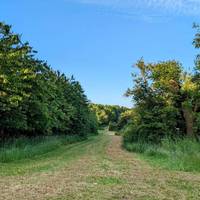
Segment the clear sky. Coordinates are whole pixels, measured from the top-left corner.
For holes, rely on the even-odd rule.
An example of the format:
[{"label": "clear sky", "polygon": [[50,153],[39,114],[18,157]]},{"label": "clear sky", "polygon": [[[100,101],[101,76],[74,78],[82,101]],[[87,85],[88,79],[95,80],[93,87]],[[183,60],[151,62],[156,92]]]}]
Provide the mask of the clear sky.
[{"label": "clear sky", "polygon": [[0,5],[0,20],[12,25],[15,32],[22,34],[23,41],[28,41],[38,52],[38,57],[48,61],[48,62],[54,69],[58,69],[63,72],[68,76],[74,75],[76,79],[80,81],[89,99],[96,103],[111,104],[115,104],[129,106],[132,104],[129,99],[123,97],[123,94],[132,84],[131,78],[132,64],[142,57],[149,62],[173,59],[179,60],[187,70],[192,67],[196,53],[192,45],[192,41],[194,34],[192,27],[193,22],[200,22],[200,0],[1,0]]}]

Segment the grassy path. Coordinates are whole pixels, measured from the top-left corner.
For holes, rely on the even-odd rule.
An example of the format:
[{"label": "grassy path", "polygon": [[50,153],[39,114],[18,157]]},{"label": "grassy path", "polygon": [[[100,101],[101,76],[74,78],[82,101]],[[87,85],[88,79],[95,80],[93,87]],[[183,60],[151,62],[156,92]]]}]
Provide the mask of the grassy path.
[{"label": "grassy path", "polygon": [[40,157],[34,160],[24,160],[16,163],[0,165],[0,200],[64,200],[81,200],[107,200],[111,199],[128,200],[155,200],[159,199],[166,200],[171,199],[184,200],[193,199],[195,200],[200,199],[200,174],[167,171],[151,167],[143,161],[139,160],[136,155],[125,151],[121,147],[121,138],[107,133],[92,138],[87,141],[61,148],[56,151]]}]

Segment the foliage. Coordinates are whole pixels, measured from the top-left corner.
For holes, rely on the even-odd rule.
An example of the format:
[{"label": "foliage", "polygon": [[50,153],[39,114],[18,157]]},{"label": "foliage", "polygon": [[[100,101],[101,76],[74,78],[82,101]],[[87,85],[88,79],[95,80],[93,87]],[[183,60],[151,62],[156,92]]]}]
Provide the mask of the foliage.
[{"label": "foliage", "polygon": [[12,27],[0,22],[0,134],[1,138],[6,138],[21,135],[29,135],[27,136],[40,135],[67,134],[74,134],[82,136],[87,136],[88,133],[97,131],[97,129],[94,115],[91,112],[88,105],[88,100],[79,82],[74,80],[74,78],[68,78],[63,74],[50,68],[46,62],[39,60],[35,58],[35,51],[26,43],[22,42],[19,35],[12,32],[10,28]]},{"label": "foliage", "polygon": [[130,117],[131,110],[125,107],[108,105],[96,104],[90,104],[90,108],[94,113],[95,111],[98,122],[99,126],[104,126],[115,125],[117,130],[120,129],[129,121]]},{"label": "foliage", "polygon": [[118,129],[117,123],[115,122],[110,122],[108,128],[109,131],[117,131]]},{"label": "foliage", "polygon": [[139,140],[152,142],[159,143],[162,138],[168,136],[176,136],[184,134],[185,128],[182,123],[183,117],[181,113],[181,104],[179,101],[181,97],[181,92],[180,90],[182,82],[181,75],[182,71],[182,67],[178,62],[174,61],[161,62],[152,64],[145,64],[143,60],[139,60],[139,61],[136,65],[137,69],[139,69],[139,74],[134,74],[133,76],[135,84],[133,88],[128,90],[126,94],[128,96],[132,96],[135,106],[134,110],[135,112],[135,120],[133,120],[134,127],[132,131],[129,130],[133,140]]},{"label": "foliage", "polygon": [[[127,91],[126,95],[131,96],[135,104],[134,110],[135,114],[132,124],[125,132],[125,140],[129,140],[132,142],[143,141],[153,143],[160,143],[163,138],[167,137],[174,138],[187,136],[188,137],[199,138],[199,119],[200,106],[199,102],[200,98],[200,68],[199,55],[197,55],[195,73],[191,74],[184,72],[180,63],[174,60],[155,63],[145,63],[143,59],[139,60],[136,64],[137,71],[133,75],[134,86]],[[193,43],[196,49],[200,47],[200,29],[198,25],[193,26],[198,29]]]},{"label": "foliage", "polygon": [[[133,74],[133,78],[134,84],[132,88],[127,90],[126,95],[131,96],[134,103],[134,114],[132,121],[124,131],[124,140],[133,143],[137,142],[141,143],[160,143],[165,137],[173,139],[187,137],[199,139],[199,134],[200,128],[199,124],[200,120],[200,65],[200,56],[197,54],[196,61],[195,73],[191,74],[184,71],[181,64],[177,61],[171,60],[163,62],[151,63],[145,63],[143,59],[139,60],[135,65],[136,69]],[[198,49],[200,46],[200,27],[197,25],[193,25],[197,30],[193,43],[194,47]]]},{"label": "foliage", "polygon": [[121,113],[117,124],[118,130],[123,130],[128,124],[132,123],[133,119],[135,115],[135,114],[133,109],[127,109],[127,110]]}]

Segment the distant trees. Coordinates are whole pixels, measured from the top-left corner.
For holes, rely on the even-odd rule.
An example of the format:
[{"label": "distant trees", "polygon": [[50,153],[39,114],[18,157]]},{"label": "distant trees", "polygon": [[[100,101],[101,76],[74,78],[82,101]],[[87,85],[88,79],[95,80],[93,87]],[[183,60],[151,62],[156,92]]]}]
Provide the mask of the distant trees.
[{"label": "distant trees", "polygon": [[[131,96],[135,104],[134,111],[134,118],[131,125],[127,129],[125,135],[125,139],[131,141],[142,141],[155,143],[159,143],[164,138],[168,137],[172,138],[181,137],[199,137],[200,125],[200,63],[200,56],[198,55],[196,59],[196,68],[194,74],[189,74],[184,71],[180,63],[173,60],[164,62],[152,63],[145,63],[143,59],[139,60],[136,64],[137,73],[133,74],[134,86],[126,92],[126,96]],[[196,48],[200,48],[200,28],[196,24],[197,32],[193,43]]]},{"label": "distant trees", "polygon": [[98,122],[99,126],[108,126],[110,130],[119,130],[123,128],[131,119],[131,113],[132,113],[131,109],[125,107],[108,105],[96,104],[90,104],[90,108],[94,113],[95,111]]},{"label": "distant trees", "polygon": [[10,26],[0,22],[0,137],[6,137],[18,135],[41,135],[64,134],[77,134],[85,137],[90,132],[97,132],[96,118],[89,108],[89,103],[79,82],[74,80],[73,78],[68,78],[63,74],[50,68],[46,62],[39,60],[35,58],[35,51],[26,43],[22,42],[19,35],[12,32]]}]

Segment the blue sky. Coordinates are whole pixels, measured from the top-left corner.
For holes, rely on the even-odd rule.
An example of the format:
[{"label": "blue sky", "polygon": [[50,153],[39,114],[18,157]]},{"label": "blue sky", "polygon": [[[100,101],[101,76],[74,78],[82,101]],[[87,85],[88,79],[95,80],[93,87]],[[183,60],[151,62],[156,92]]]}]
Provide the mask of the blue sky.
[{"label": "blue sky", "polygon": [[48,61],[48,62],[54,69],[58,69],[63,72],[68,76],[74,75],[81,83],[89,99],[96,103],[113,104],[128,106],[132,105],[131,100],[122,96],[126,89],[132,85],[131,74],[132,68],[132,64],[142,57],[149,62],[173,59],[179,60],[187,70],[193,66],[194,58],[197,53],[192,46],[192,41],[194,34],[192,27],[193,22],[200,22],[200,0],[93,0],[1,0],[0,9],[0,20],[13,25],[13,30],[21,34],[24,41],[28,41],[38,52],[38,57]]}]

